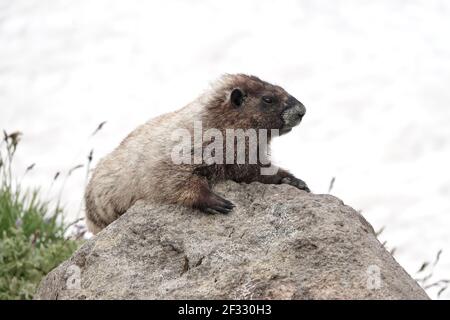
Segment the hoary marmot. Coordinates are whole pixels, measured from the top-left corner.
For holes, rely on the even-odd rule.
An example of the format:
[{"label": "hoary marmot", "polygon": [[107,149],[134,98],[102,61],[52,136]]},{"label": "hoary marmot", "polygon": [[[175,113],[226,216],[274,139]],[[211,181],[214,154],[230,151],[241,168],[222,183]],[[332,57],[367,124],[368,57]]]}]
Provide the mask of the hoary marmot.
[{"label": "hoary marmot", "polygon": [[[182,109],[156,117],[136,129],[111,153],[100,161],[94,171],[85,193],[87,226],[89,230],[95,234],[122,215],[138,200],[161,203],[178,204],[197,209],[207,213],[228,213],[235,207],[232,203],[212,191],[211,186],[221,180],[231,180],[248,183],[255,181],[270,184],[286,183],[309,192],[307,185],[302,181],[283,169],[278,169],[275,174],[262,174],[261,169],[269,165],[260,161],[253,163],[247,160],[249,141],[245,141],[246,154],[245,163],[208,163],[202,160],[192,163],[179,163],[173,160],[174,147],[180,142],[173,139],[173,133],[180,129],[195,136],[194,123],[201,123],[203,131],[214,128],[225,135],[226,129],[278,129],[281,134],[287,133],[295,126],[299,124],[306,111],[304,105],[280,87],[261,80],[257,77],[241,74],[232,75],[226,74],[214,83],[211,88]],[[191,148],[189,157],[196,152]],[[223,141],[225,154],[227,147]],[[234,159],[237,151],[233,151]],[[266,139],[270,142],[271,136]]]}]

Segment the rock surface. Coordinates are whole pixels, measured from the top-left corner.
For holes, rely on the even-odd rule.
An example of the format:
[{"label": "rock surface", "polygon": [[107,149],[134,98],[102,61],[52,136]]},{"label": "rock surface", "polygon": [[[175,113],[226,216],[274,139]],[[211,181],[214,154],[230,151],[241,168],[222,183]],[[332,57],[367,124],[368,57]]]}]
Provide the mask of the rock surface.
[{"label": "rock surface", "polygon": [[421,287],[411,278],[378,241],[370,224],[357,212],[333,196],[309,194],[288,185],[238,184],[231,181],[216,186],[215,191],[237,204],[234,210],[230,215],[209,215],[176,206],[160,206],[138,203],[119,219],[86,243],[68,260],[55,269],[42,281],[35,298],[40,299],[429,299]]}]

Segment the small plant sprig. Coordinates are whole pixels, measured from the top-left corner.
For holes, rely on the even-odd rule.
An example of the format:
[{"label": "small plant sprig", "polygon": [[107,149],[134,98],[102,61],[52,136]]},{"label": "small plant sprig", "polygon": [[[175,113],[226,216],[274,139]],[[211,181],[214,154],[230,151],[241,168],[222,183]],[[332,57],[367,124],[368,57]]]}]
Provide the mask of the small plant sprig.
[{"label": "small plant sprig", "polygon": [[22,134],[19,130],[9,134],[3,129],[3,138],[0,144],[0,167],[1,179],[2,185],[12,186],[13,179],[12,178],[12,161],[14,157],[18,145],[21,139]]},{"label": "small plant sprig", "polygon": [[436,266],[440,260],[441,255],[443,251],[441,248],[437,253],[433,262],[427,261],[423,262],[416,274],[422,276],[415,280],[426,290],[432,288],[438,288],[437,295],[439,299],[443,292],[447,290],[450,284],[450,279],[443,279],[435,281],[432,280],[434,274],[434,270]]},{"label": "small plant sprig", "polygon": [[329,195],[334,187],[335,181],[336,181],[336,177],[332,177],[332,179],[330,181],[328,191],[328,193]]}]

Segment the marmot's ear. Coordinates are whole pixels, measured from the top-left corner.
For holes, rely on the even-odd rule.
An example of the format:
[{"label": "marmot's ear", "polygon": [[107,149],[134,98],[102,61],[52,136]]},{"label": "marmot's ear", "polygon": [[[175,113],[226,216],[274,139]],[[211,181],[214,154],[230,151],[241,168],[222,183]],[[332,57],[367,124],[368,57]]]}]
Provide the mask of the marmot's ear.
[{"label": "marmot's ear", "polygon": [[241,89],[237,88],[236,88],[232,90],[230,97],[230,101],[233,106],[238,107],[242,105],[245,95],[243,91]]}]

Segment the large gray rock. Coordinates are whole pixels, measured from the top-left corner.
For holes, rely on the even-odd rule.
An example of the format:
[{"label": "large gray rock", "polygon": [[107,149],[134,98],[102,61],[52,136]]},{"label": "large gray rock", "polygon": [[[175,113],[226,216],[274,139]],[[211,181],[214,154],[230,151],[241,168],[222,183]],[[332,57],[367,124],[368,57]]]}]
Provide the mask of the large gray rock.
[{"label": "large gray rock", "polygon": [[216,186],[216,191],[235,203],[236,209],[229,215],[209,215],[176,206],[160,206],[138,203],[123,216],[81,247],[73,256],[50,273],[42,282],[36,295],[38,299],[407,299],[429,299],[423,289],[411,278],[378,241],[370,224],[357,212],[333,196],[309,194],[288,185],[238,184],[231,181]]}]

